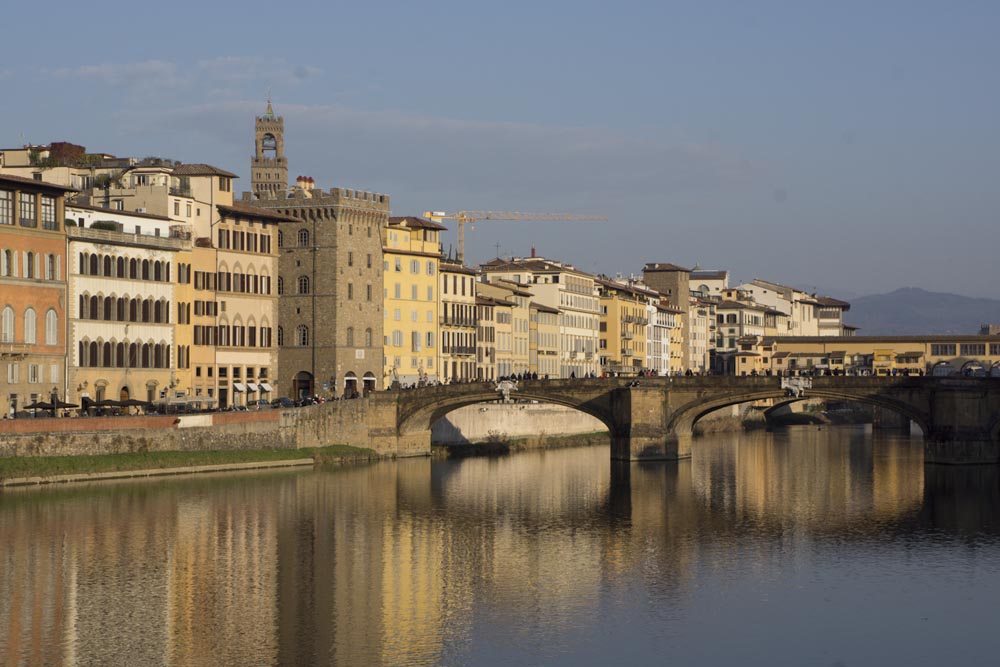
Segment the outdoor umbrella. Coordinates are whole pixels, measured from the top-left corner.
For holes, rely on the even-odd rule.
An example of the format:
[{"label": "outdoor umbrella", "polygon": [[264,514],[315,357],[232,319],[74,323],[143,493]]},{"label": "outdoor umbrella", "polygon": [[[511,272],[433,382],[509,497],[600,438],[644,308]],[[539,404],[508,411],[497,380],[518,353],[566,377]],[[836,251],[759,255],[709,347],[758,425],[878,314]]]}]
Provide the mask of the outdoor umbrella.
[{"label": "outdoor umbrella", "polygon": [[119,401],[111,399],[104,399],[93,404],[97,407],[105,408],[106,407],[123,407],[123,403]]},{"label": "outdoor umbrella", "polygon": [[53,405],[49,403],[41,402],[37,402],[37,401],[23,407],[26,409],[34,410],[37,409],[49,410],[53,409]]},{"label": "outdoor umbrella", "polygon": [[153,406],[150,402],[132,398],[120,402],[121,407],[140,407],[147,408]]},{"label": "outdoor umbrella", "polygon": [[60,399],[56,401],[54,407],[57,409],[67,409],[78,408],[79,406],[75,404],[65,402]]}]

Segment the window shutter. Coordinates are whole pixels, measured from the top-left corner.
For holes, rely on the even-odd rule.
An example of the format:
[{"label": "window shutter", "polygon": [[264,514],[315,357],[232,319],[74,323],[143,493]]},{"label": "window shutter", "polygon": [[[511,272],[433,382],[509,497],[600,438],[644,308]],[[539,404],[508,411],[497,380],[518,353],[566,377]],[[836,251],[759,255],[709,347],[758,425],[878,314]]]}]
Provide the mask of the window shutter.
[{"label": "window shutter", "polygon": [[60,282],[61,278],[61,257],[57,255],[55,259],[56,267],[56,272],[55,279]]}]

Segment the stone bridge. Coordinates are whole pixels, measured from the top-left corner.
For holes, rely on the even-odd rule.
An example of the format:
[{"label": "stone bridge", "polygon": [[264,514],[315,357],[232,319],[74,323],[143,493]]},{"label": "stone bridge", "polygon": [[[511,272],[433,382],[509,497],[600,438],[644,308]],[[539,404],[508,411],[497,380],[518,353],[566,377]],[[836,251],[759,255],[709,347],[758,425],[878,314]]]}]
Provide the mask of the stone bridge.
[{"label": "stone bridge", "polygon": [[[521,381],[512,398],[567,406],[593,416],[606,425],[611,437],[611,457],[618,460],[680,459],[690,456],[693,423],[705,414],[726,406],[763,399],[789,399],[789,390],[782,387],[782,378],[762,376],[752,377],[714,376],[628,379],[572,379]],[[812,378],[800,399],[819,398],[864,403],[897,413],[915,422],[924,433],[926,463],[1000,463],[1000,378],[960,378],[831,376]],[[431,424],[447,413],[461,407],[498,400],[498,393],[492,384],[475,383],[437,386],[398,391],[380,392],[373,397],[385,410],[393,402],[397,428],[391,436],[402,450],[413,452],[429,445]],[[390,436],[384,428],[381,437]]]}]

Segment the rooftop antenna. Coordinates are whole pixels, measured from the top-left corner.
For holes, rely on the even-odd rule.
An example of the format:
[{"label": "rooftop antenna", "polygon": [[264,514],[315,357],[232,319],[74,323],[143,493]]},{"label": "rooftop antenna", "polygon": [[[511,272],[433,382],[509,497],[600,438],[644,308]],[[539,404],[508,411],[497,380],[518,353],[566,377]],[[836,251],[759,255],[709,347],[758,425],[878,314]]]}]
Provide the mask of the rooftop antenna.
[{"label": "rooftop antenna", "polygon": [[495,245],[496,249],[496,256],[499,260],[500,256],[500,249],[501,245],[498,241]]}]

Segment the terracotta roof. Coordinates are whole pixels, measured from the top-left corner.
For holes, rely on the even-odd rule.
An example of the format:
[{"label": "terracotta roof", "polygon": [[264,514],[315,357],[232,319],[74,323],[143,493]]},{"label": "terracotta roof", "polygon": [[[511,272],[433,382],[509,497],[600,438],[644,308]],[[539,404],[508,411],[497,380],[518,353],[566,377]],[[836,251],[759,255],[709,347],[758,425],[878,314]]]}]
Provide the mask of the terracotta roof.
[{"label": "terracotta roof", "polygon": [[520,296],[534,296],[533,293],[524,289],[525,286],[520,283],[504,279],[500,279],[495,283],[486,283],[495,285],[498,283],[503,283],[503,286]]},{"label": "terracotta roof", "polygon": [[233,214],[271,222],[301,222],[299,219],[255,206],[234,203],[233,205],[216,205],[220,212]]},{"label": "terracotta roof", "polygon": [[184,164],[174,167],[172,173],[178,176],[190,176],[213,175],[224,176],[232,178],[237,178],[239,177],[235,174],[207,164],[196,163],[194,164]]},{"label": "terracotta roof", "polygon": [[535,302],[530,302],[530,307],[542,312],[545,312],[558,314],[560,310]]},{"label": "terracotta roof", "polygon": [[173,221],[168,216],[162,216],[151,214],[132,211],[121,211],[95,206],[72,203],[66,203],[67,216],[70,209],[79,209],[83,210],[116,214],[149,219]]},{"label": "terracotta roof", "polygon": [[533,258],[510,260],[498,258],[479,265],[480,270],[485,272],[496,271],[526,271],[534,273],[570,273],[582,276],[593,277],[593,275],[579,270],[572,266],[538,258]]},{"label": "terracotta roof", "polygon": [[0,174],[0,184],[5,181],[9,181],[12,185],[31,185],[38,188],[68,192],[78,192],[75,188],[63,186],[44,181],[40,181],[30,178],[26,178],[5,174]]},{"label": "terracotta roof", "polygon": [[728,278],[728,271],[724,270],[696,270],[691,270],[691,278],[693,279],[698,278],[706,280],[722,280]]},{"label": "terracotta roof", "polygon": [[815,300],[820,306],[841,308],[846,311],[850,309],[850,303],[830,297],[816,297]]},{"label": "terracotta roof", "polygon": [[[734,309],[757,310],[767,312],[769,309],[763,306],[755,304],[748,304],[730,300],[728,300],[718,304],[717,309]],[[772,311],[777,313],[778,311]]]},{"label": "terracotta roof", "polygon": [[459,273],[471,275],[475,275],[476,273],[474,269],[460,264],[442,261],[439,265],[439,271],[442,272]]},{"label": "terracotta roof", "polygon": [[690,270],[671,263],[659,263],[654,262],[650,263],[646,263],[643,268],[643,272],[655,272],[659,271],[670,272],[683,272],[690,273]]},{"label": "terracotta roof", "polygon": [[448,229],[446,226],[438,223],[415,216],[403,216],[399,217],[389,217],[389,225],[404,226],[408,228],[418,228],[436,230],[444,230]]}]

